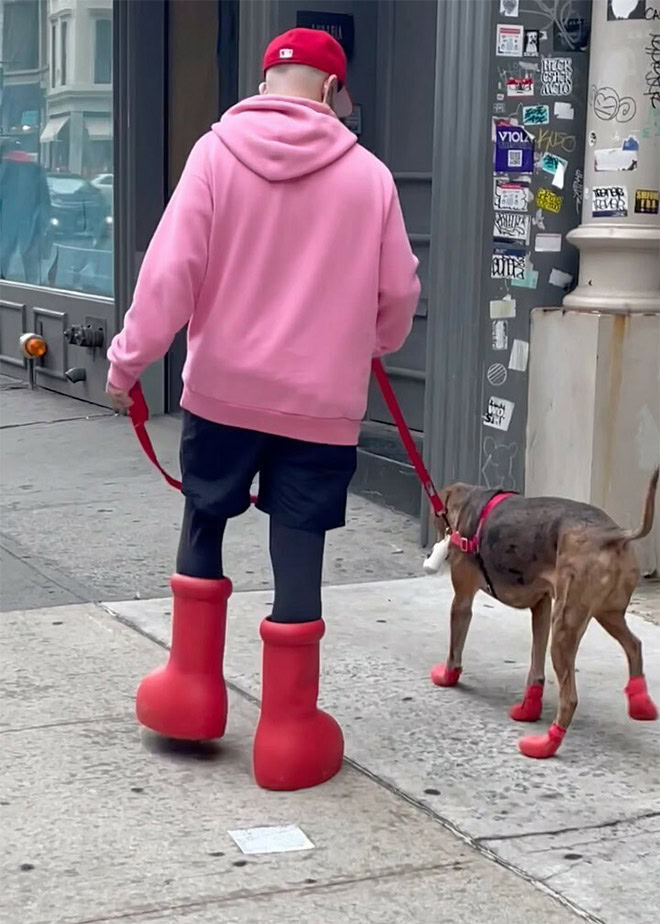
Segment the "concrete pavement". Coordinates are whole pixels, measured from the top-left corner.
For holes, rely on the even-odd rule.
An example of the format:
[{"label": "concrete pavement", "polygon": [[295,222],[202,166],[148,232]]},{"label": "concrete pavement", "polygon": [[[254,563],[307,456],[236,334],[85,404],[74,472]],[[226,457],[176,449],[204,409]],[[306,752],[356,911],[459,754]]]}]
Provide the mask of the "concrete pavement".
[{"label": "concrete pavement", "polygon": [[[169,640],[167,586],[175,551],[181,502],[144,460],[127,423],[81,402],[13,387],[2,391],[2,583],[0,625],[0,849],[3,865],[0,924],[127,921],[359,921],[555,922],[581,917],[610,924],[655,922],[660,901],[660,831],[659,724],[632,723],[625,716],[623,655],[596,625],[588,631],[579,658],[580,705],[573,728],[556,760],[533,763],[516,753],[519,730],[506,713],[523,686],[530,641],[529,617],[481,598],[468,642],[464,681],[457,690],[437,690],[428,681],[429,667],[444,657],[449,599],[446,584],[420,575],[419,527],[413,520],[352,497],[347,530],[332,535],[327,561],[324,699],[344,725],[351,766],[337,780],[311,793],[274,797],[255,789],[249,775],[249,740],[256,718],[259,648],[257,625],[268,611],[270,579],[264,519],[252,511],[229,529],[225,561],[239,591],[233,598],[227,666],[234,689],[229,735],[218,749],[165,753],[133,725],[132,700],[138,677],[165,656],[160,645]],[[299,823],[316,845],[313,861],[302,854],[243,860],[226,833],[231,828],[285,822]],[[644,641],[650,687],[660,701],[660,589],[650,583],[631,605],[631,624]],[[170,418],[149,425],[160,455],[176,471],[178,422]],[[555,689],[550,681],[543,724],[550,722]]]},{"label": "concrete pavement", "polygon": [[[526,924],[531,920],[567,924],[576,916],[548,894],[458,840],[424,810],[350,766],[322,788],[293,794],[271,794],[255,787],[250,772],[251,742],[258,709],[238,693],[231,696],[231,727],[220,745],[176,747],[139,730],[133,718],[133,692],[141,675],[161,662],[164,651],[93,604],[0,614],[0,667],[2,679],[2,712],[0,717],[1,921],[6,924],[105,924],[115,921],[199,924],[269,921],[380,924],[450,920],[459,924]],[[306,852],[244,856],[228,835],[228,830],[278,824],[298,824],[315,846]]]},{"label": "concrete pavement", "polygon": [[[587,630],[578,655],[579,704],[576,718],[556,759],[535,762],[518,754],[517,739],[531,728],[509,721],[507,708],[520,697],[528,666],[531,622],[527,614],[510,610],[484,596],[478,598],[466,650],[464,675],[459,688],[436,689],[429,681],[430,666],[445,658],[451,590],[446,579],[418,579],[332,587],[325,591],[325,611],[328,630],[324,645],[323,702],[344,725],[348,757],[385,787],[426,810],[473,846],[484,848],[534,880],[546,884],[584,912],[610,924],[656,924],[660,898],[660,723],[636,723],[628,719],[623,688],[627,680],[624,655],[596,623]],[[258,623],[268,611],[271,593],[242,593],[232,597],[226,672],[239,689],[254,697],[259,695]],[[110,611],[162,644],[169,641],[169,600],[109,603]],[[642,640],[651,691],[660,702],[660,629],[633,614],[629,624]],[[549,726],[556,703],[556,683],[550,669],[542,728]]]}]

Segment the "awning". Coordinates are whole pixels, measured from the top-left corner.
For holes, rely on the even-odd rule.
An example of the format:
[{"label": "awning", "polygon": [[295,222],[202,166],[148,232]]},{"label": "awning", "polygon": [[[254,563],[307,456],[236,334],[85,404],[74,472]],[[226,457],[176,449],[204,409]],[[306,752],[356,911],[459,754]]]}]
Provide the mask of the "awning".
[{"label": "awning", "polygon": [[84,124],[90,139],[96,141],[107,140],[111,140],[113,135],[112,128],[112,118],[108,115],[101,115],[97,116],[84,116]]},{"label": "awning", "polygon": [[41,134],[40,141],[43,144],[50,143],[56,140],[59,133],[69,120],[68,114],[63,116],[53,116],[47,123],[45,128]]}]

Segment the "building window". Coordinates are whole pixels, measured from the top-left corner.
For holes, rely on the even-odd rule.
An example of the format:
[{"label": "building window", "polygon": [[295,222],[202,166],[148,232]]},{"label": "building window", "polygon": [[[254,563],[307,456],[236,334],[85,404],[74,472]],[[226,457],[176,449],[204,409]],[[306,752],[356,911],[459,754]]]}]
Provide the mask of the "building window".
[{"label": "building window", "polygon": [[67,62],[68,40],[68,24],[66,20],[62,20],[60,27],[60,82],[63,87],[67,84]]},{"label": "building window", "polygon": [[[88,0],[68,0],[67,4],[40,0],[0,0],[0,25],[1,63],[24,72],[18,80],[3,81],[0,115],[0,277],[10,281],[105,296],[113,295],[113,111],[111,58],[103,58],[103,46],[111,47],[111,9],[107,9],[98,24],[88,18]],[[103,79],[104,87],[97,86],[95,77]],[[66,5],[65,16],[56,11]]]},{"label": "building window", "polygon": [[109,84],[112,80],[112,24],[110,19],[97,19],[95,25],[95,46],[94,69],[94,82],[97,84]]},{"label": "building window", "polygon": [[39,0],[20,0],[20,2],[4,3],[3,8],[2,31],[2,52],[0,56],[6,73],[39,69]]},{"label": "building window", "polygon": [[54,21],[51,25],[51,38],[50,61],[51,88],[56,88],[56,61],[57,39],[57,26]]}]

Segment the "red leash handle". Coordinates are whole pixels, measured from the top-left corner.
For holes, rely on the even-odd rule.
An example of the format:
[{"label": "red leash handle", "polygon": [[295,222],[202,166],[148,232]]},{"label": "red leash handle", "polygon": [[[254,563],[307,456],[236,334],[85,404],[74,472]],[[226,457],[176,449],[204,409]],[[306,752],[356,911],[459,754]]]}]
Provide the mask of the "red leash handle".
[{"label": "red leash handle", "polygon": [[[393,419],[410,460],[436,514],[441,514],[444,510],[444,506],[436,490],[430,475],[417,448],[406,422],[381,360],[375,358],[372,362],[372,371],[377,381],[388,409]],[[133,401],[129,414],[137,438],[144,452],[170,486],[180,491],[182,487],[181,482],[169,474],[160,464],[145,426],[149,419],[149,412],[140,383],[137,381],[129,393]],[[252,498],[253,503],[257,498]]]},{"label": "red leash handle", "polygon": [[405,449],[432,507],[435,514],[443,514],[444,506],[437,492],[431,477],[418,450],[411,433],[407,425],[399,404],[382,362],[378,357],[372,360],[372,371],[377,381],[386,404],[396,426]]},{"label": "red leash handle", "polygon": [[166,472],[160,463],[155,452],[154,448],[145,426],[149,418],[149,412],[139,380],[128,393],[133,402],[129,410],[129,415],[135,431],[136,436],[143,450],[152,463],[159,471],[170,486],[181,491],[182,483]]}]

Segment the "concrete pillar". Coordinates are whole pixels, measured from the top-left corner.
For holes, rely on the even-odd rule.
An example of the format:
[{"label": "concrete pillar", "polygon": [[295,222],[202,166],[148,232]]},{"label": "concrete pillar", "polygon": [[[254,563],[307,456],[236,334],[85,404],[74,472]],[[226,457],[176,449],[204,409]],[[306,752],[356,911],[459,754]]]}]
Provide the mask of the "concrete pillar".
[{"label": "concrete pillar", "polygon": [[[660,151],[658,121],[660,110],[660,89],[658,85],[660,66],[660,19],[608,19],[608,0],[593,0],[584,181],[582,224],[566,236],[580,251],[579,285],[563,301],[564,307],[605,311],[660,311],[660,215],[635,210],[649,207],[654,198],[637,201],[637,192],[652,191],[657,197],[660,186]],[[610,15],[623,15],[637,7],[631,0],[612,0]],[[633,165],[635,169],[601,169],[607,167]],[[602,213],[609,211],[616,213],[608,217]]]},{"label": "concrete pillar", "polygon": [[[593,0],[582,224],[566,236],[580,251],[579,284],[565,299],[561,309],[538,309],[532,313],[526,481],[527,494],[556,494],[602,506],[623,528],[632,528],[641,518],[642,504],[652,470],[660,461],[660,217],[656,211],[660,184],[660,86],[660,20],[644,15],[654,4],[638,4],[630,0]],[[653,535],[636,547],[642,571],[656,576],[660,568],[660,518],[657,514]]]}]

